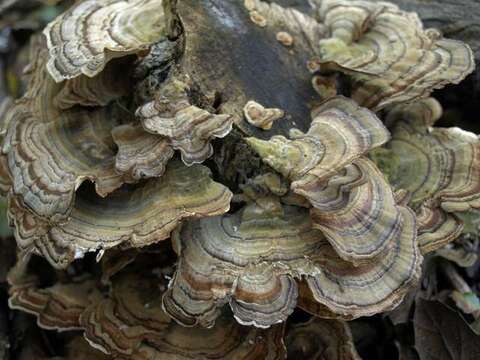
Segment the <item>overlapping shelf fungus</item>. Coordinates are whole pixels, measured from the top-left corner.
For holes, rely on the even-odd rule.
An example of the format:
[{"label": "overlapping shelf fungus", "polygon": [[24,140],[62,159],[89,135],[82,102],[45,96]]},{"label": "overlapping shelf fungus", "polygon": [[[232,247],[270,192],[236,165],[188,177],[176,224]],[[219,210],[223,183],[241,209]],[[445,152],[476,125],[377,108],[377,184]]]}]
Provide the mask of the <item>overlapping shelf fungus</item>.
[{"label": "overlapping shelf fungus", "polygon": [[[26,45],[31,55],[22,78],[25,91],[18,99],[2,99],[1,118],[0,191],[8,198],[8,214],[19,249],[18,262],[9,275],[10,307],[35,315],[41,328],[75,332],[66,353],[88,353],[89,359],[264,359],[303,358],[359,359],[347,321],[393,310],[418,283],[424,256],[457,239],[464,226],[460,218],[480,208],[480,141],[476,135],[459,129],[434,126],[444,111],[431,92],[448,84],[456,84],[474,70],[472,51],[462,42],[446,39],[437,30],[424,28],[418,16],[389,3],[358,0],[311,0],[309,12],[257,0],[80,0],[51,22]],[[56,271],[32,272],[32,262],[39,263]],[[304,323],[288,322],[298,311],[309,318]]]}]

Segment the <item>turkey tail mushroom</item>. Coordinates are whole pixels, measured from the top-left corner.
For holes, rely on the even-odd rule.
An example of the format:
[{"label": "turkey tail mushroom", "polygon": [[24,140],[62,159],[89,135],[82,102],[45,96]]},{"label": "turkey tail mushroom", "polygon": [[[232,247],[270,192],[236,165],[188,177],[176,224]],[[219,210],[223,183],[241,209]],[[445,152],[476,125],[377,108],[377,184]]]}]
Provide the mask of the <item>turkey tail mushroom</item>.
[{"label": "turkey tail mushroom", "polygon": [[197,163],[201,163],[213,154],[213,148],[210,142],[213,138],[222,138],[228,135],[232,129],[234,116],[226,114],[215,114],[192,104],[187,93],[190,87],[186,78],[184,82],[174,77],[161,87],[155,100],[144,105],[137,110],[136,114],[147,132],[168,138],[173,148],[180,150],[183,162],[188,166]]},{"label": "turkey tail mushroom", "polygon": [[110,62],[101,73],[92,78],[82,75],[62,83],[63,86],[54,99],[54,105],[61,110],[65,110],[78,105],[87,107],[106,106],[111,102],[127,95],[130,87],[132,86],[130,76],[130,68],[133,62],[130,58]]},{"label": "turkey tail mushroom", "polygon": [[135,126],[129,124],[118,126],[112,130],[113,139],[118,147],[115,164],[116,172],[127,174],[134,181],[138,181],[142,179],[154,177],[161,177],[164,173],[168,162],[174,155],[174,151],[168,139],[147,132],[140,126]]},{"label": "turkey tail mushroom", "polygon": [[312,121],[309,131],[305,134],[294,134],[293,139],[289,140],[282,136],[275,136],[269,141],[265,141],[254,138],[246,138],[247,143],[260,155],[265,162],[288,179],[293,180],[293,187],[301,187],[303,177],[310,176],[314,177],[321,181],[328,178],[356,159],[370,150],[383,144],[389,140],[389,132],[375,114],[367,109],[360,107],[352,100],[340,96],[328,100],[316,108],[312,113]]},{"label": "turkey tail mushroom", "polygon": [[[16,212],[11,215],[17,225],[17,242],[34,247],[56,267],[64,267],[76,257],[81,257],[85,252],[107,249],[120,245],[128,247],[142,247],[168,238],[171,232],[183,218],[213,216],[225,213],[229,208],[232,195],[228,189],[212,180],[208,169],[199,165],[187,168],[176,162],[172,162],[162,178],[150,180],[144,187],[133,189],[120,189],[106,198],[100,198],[86,189],[78,196],[67,223],[55,225],[41,223],[32,227],[32,218],[23,212]],[[66,257],[66,261],[58,262]]]},{"label": "turkey tail mushroom", "polygon": [[[41,328],[82,331],[86,342],[73,334],[62,354],[80,359],[281,359],[286,357],[358,359],[346,321],[393,310],[420,279],[423,255],[436,250],[460,236],[471,212],[480,209],[480,141],[478,136],[456,128],[433,127],[442,114],[441,105],[428,95],[434,90],[463,79],[473,70],[472,52],[465,43],[445,39],[434,29],[424,29],[418,16],[389,3],[360,0],[310,0],[312,15],[261,0],[78,0],[29,42],[29,64],[21,77],[26,89],[19,99],[0,98],[0,193],[8,199],[7,212],[20,253],[17,264],[9,274],[9,307],[35,315]],[[315,317],[305,323],[287,322],[297,307]]]},{"label": "turkey tail mushroom", "polygon": [[417,208],[418,240],[420,249],[424,255],[438,249],[458,238],[461,234],[464,227],[462,221],[454,214],[447,213],[440,208],[427,203]]},{"label": "turkey tail mushroom", "polygon": [[[153,268],[143,263],[138,262],[122,270],[113,276],[108,292],[104,292],[97,278],[86,272],[72,276],[67,272],[57,272],[52,286],[41,286],[40,275],[32,274],[32,268],[28,268],[29,256],[19,260],[9,274],[10,292],[9,304],[11,308],[21,310],[36,316],[41,327],[46,329],[62,331],[75,330],[84,332],[84,337],[90,346],[90,351],[83,345],[76,351],[81,351],[81,356],[91,353],[94,359],[104,359],[99,354],[109,354],[106,358],[143,360],[156,358],[176,360],[181,359],[218,358],[234,360],[241,359],[259,359],[280,360],[285,358],[286,350],[283,342],[284,326],[278,325],[266,330],[239,325],[225,309],[221,315],[216,326],[211,329],[206,329],[199,327],[187,329],[174,322],[162,309],[162,296],[167,286],[167,268]],[[99,349],[102,353],[93,353],[92,349]],[[68,353],[74,350],[68,346]],[[95,269],[88,269],[94,273]]]},{"label": "turkey tail mushroom", "polygon": [[338,70],[349,75],[352,80],[351,97],[363,106],[378,110],[388,105],[410,101],[429,96],[432,91],[453,83],[457,84],[473,71],[475,65],[472,51],[469,46],[459,41],[444,39],[438,31],[433,29],[425,29],[416,13],[411,13],[400,10],[396,5],[384,2],[373,3],[361,0],[310,0],[320,22],[324,23],[328,28],[329,36],[319,41],[316,51],[318,55],[316,59],[321,68]]},{"label": "turkey tail mushroom", "polygon": [[229,303],[239,323],[265,327],[284,321],[296,305],[298,293],[297,279],[306,278],[316,301],[329,307],[331,311],[354,317],[374,314],[395,307],[418,279],[422,258],[417,248],[415,218],[410,209],[402,208],[402,230],[382,259],[376,259],[361,265],[355,265],[340,258],[333,247],[328,243],[321,232],[313,228],[307,209],[283,206],[283,212],[262,210],[254,202],[233,215],[187,222],[174,235],[175,248],[180,257],[176,273],[163,299],[164,307],[168,314],[185,326],[197,325],[212,326],[224,303]]},{"label": "turkey tail mushroom", "polygon": [[283,117],[285,114],[283,110],[275,108],[265,108],[260,104],[252,100],[245,105],[243,110],[246,120],[252,125],[260,128],[264,130],[268,130],[272,128],[274,122],[279,119]]},{"label": "turkey tail mushroom", "polygon": [[436,100],[429,98],[413,104],[397,105],[388,112],[386,122],[392,124],[392,139],[384,148],[374,151],[370,155],[388,177],[393,187],[409,191],[411,199],[408,204],[417,211],[419,218],[419,242],[424,252],[429,252],[455,239],[461,230],[462,224],[455,214],[480,208],[480,141],[476,135],[457,128],[430,127],[442,113],[441,107]]},{"label": "turkey tail mushroom", "polygon": [[374,164],[361,156],[373,148],[383,144],[389,139],[389,133],[377,117],[368,110],[360,107],[350,100],[340,97],[327,101],[313,112],[313,121],[307,134],[295,134],[292,140],[277,136],[268,141],[250,138],[246,141],[257,151],[265,162],[291,180],[291,189],[296,193],[306,198],[313,206],[311,214],[315,227],[321,230],[343,258],[349,261],[359,262],[379,256],[402,232],[402,217],[399,206],[395,203],[393,192],[381,173]]},{"label": "turkey tail mushroom", "polygon": [[401,302],[408,291],[417,284],[421,274],[421,266],[423,259],[418,247],[416,234],[417,230],[414,212],[407,208],[401,208],[402,218],[402,230],[392,245],[382,258],[371,262],[356,266],[341,259],[332,251],[329,259],[323,265],[323,271],[317,275],[307,278],[307,282],[313,297],[316,301],[328,307],[331,312],[345,316],[357,317],[368,316],[393,309]]},{"label": "turkey tail mushroom", "polygon": [[[175,247],[180,257],[177,271],[164,298],[164,305],[167,312],[178,321],[187,326],[197,325],[212,326],[219,315],[221,306],[229,302],[235,316],[240,323],[254,325],[258,327],[267,327],[286,320],[296,306],[297,286],[294,277],[316,273],[318,269],[310,257],[316,255],[318,249],[328,245],[321,233],[312,228],[307,209],[284,206],[280,212],[265,210],[252,203],[236,214],[197,221],[186,222],[174,235]],[[256,216],[249,216],[250,212]]]},{"label": "turkey tail mushroom", "polygon": [[89,77],[93,77],[101,72],[109,61],[115,58],[138,53],[149,48],[153,43],[167,37],[169,29],[164,7],[165,0],[88,0],[77,3],[70,9],[58,17],[45,28],[44,33],[47,39],[50,57],[47,66],[48,71],[56,82],[74,78],[83,74]]},{"label": "turkey tail mushroom", "polygon": [[40,286],[40,280],[38,275],[32,273],[28,268],[30,257],[29,255],[18,260],[16,265],[9,271],[8,280],[10,286],[9,293],[9,304],[10,308],[23,311],[36,316],[38,325],[44,329],[64,331],[81,329],[79,321],[80,316],[87,306],[101,298],[101,293],[96,287],[95,281],[89,277],[81,280],[64,283],[58,282],[50,286],[44,287]]},{"label": "turkey tail mushroom", "polygon": [[114,167],[115,155],[111,131],[117,120],[110,108],[101,108],[93,111],[77,110],[63,113],[61,118],[46,122],[39,121],[29,112],[23,112],[21,107],[14,107],[10,111],[12,118],[4,140],[3,151],[7,158],[9,171],[12,181],[12,191],[24,206],[41,218],[56,222],[66,221],[72,209],[76,189],[87,179],[96,183],[97,192],[104,196],[121,186],[124,181],[121,175],[117,174]]},{"label": "turkey tail mushroom", "polygon": [[341,172],[322,183],[314,179],[297,190],[293,189],[299,194],[308,199],[313,206],[311,214],[314,227],[322,231],[341,257],[354,263],[358,263],[377,258],[384,255],[384,253],[401,235],[407,222],[412,221],[402,213],[403,207],[396,204],[392,189],[376,166],[369,159],[359,158]]},{"label": "turkey tail mushroom", "polygon": [[264,359],[279,360],[285,357],[285,351],[283,343],[283,326],[279,325],[267,330],[245,327],[236,323],[227,311],[223,311],[216,325],[212,329],[196,328],[185,328],[173,321],[161,308],[162,293],[167,280],[145,274],[126,272],[114,278],[110,297],[92,305],[82,314],[80,322],[85,330],[85,336],[92,345],[111,355],[133,359],[194,359],[203,358],[242,359]]}]

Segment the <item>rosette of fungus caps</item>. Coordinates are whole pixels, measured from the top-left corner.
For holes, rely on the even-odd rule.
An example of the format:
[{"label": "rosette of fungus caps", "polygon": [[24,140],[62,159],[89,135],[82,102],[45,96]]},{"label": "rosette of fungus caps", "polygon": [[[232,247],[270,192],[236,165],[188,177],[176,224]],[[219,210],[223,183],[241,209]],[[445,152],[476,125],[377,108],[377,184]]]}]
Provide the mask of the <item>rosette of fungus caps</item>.
[{"label": "rosette of fungus caps", "polygon": [[346,73],[351,79],[351,97],[360,104],[369,108],[380,109],[388,105],[415,100],[429,95],[433,90],[441,88],[448,84],[458,83],[474,70],[473,52],[467,45],[458,41],[446,39],[435,29],[425,29],[417,14],[400,10],[396,5],[385,2],[374,3],[361,0],[311,0],[318,21],[327,26],[329,35],[319,41],[314,61],[325,70],[335,70]]},{"label": "rosette of fungus caps", "polygon": [[[353,101],[340,97],[329,100],[314,111],[312,125],[306,134],[296,133],[292,141],[282,137],[275,137],[268,141],[250,138],[246,141],[258,152],[265,162],[291,181],[291,190],[307,199],[312,205],[310,210],[273,204],[266,206],[264,202],[249,205],[236,214],[185,223],[174,235],[175,248],[180,257],[176,274],[164,300],[164,307],[170,315],[186,326],[198,324],[212,326],[223,305],[228,302],[236,318],[241,323],[264,327],[284,321],[296,306],[298,293],[297,280],[305,278],[314,299],[336,313],[354,317],[373,314],[394,307],[418,277],[422,258],[416,242],[416,223],[414,213],[407,207],[396,203],[395,195],[384,177],[371,161],[363,157],[366,152],[388,140],[388,131],[373,113],[356,105]],[[374,273],[378,275],[370,279],[369,275]]]},{"label": "rosette of fungus caps", "polygon": [[464,227],[457,215],[480,208],[480,141],[476,135],[457,128],[447,128],[433,127],[435,122],[442,116],[442,108],[434,98],[427,98],[413,104],[397,105],[388,112],[386,120],[392,128],[392,139],[385,146],[372,152],[371,157],[377,162],[394,187],[407,191],[407,202],[417,212],[419,231],[419,245],[424,253],[430,252],[439,248],[458,237]]},{"label": "rosette of fungus caps", "polygon": [[[43,37],[34,35],[30,43],[30,62],[23,77],[27,89],[17,101],[6,100],[1,108],[0,190],[8,199],[8,214],[21,255],[9,278],[10,307],[35,315],[41,328],[81,331],[88,343],[72,336],[64,353],[82,352],[91,358],[142,359],[152,358],[179,359],[217,358],[234,359],[281,359],[287,356],[328,356],[345,359],[358,359],[346,321],[392,310],[417,283],[424,255],[455,239],[463,229],[458,215],[480,207],[478,137],[460,130],[432,127],[442,112],[440,105],[428,95],[435,89],[461,80],[473,70],[471,50],[463,43],[445,39],[436,31],[423,28],[418,16],[389,3],[358,0],[312,0],[310,14],[258,0],[236,1],[210,0],[80,0],[46,27]],[[284,326],[299,307],[315,317],[301,324]],[[32,271],[38,255],[44,257],[55,272]],[[310,70],[316,72],[315,88],[322,93],[322,100],[312,86]]]}]

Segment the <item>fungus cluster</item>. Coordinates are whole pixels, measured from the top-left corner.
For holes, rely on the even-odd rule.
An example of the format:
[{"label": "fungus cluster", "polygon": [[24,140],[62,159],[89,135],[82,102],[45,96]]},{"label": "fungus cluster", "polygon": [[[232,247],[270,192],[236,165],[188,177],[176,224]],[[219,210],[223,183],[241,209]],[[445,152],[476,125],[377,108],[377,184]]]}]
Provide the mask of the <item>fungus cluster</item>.
[{"label": "fungus cluster", "polygon": [[[357,0],[311,0],[310,14],[258,0],[232,2],[193,0],[83,0],[76,3],[30,40],[30,62],[24,72],[25,93],[14,101],[2,102],[1,117],[0,191],[8,198],[8,214],[19,249],[18,262],[9,274],[10,306],[35,315],[41,328],[75,332],[67,351],[86,358],[145,359],[281,359],[287,357],[358,359],[347,321],[392,310],[416,284],[421,274],[423,256],[455,240],[464,228],[460,217],[480,208],[480,141],[476,135],[459,129],[434,127],[443,112],[440,104],[429,95],[436,89],[459,82],[474,69],[472,52],[466,44],[446,39],[435,29],[425,29],[417,16],[388,3]],[[33,273],[31,263],[40,254],[56,271],[44,274]],[[307,323],[293,324],[286,322],[297,308],[314,315]],[[227,45],[220,34],[234,32]],[[254,75],[271,77],[271,83],[256,79]]]}]

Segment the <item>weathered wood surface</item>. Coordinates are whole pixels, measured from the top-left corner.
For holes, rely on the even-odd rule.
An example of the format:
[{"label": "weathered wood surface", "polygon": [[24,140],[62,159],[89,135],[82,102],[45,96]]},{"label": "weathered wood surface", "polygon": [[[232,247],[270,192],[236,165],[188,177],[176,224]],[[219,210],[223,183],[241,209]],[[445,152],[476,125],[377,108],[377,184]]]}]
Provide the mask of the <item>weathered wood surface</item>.
[{"label": "weathered wood surface", "polygon": [[266,107],[280,108],[286,112],[286,117],[276,122],[270,131],[262,131],[243,121],[237,124],[247,133],[266,138],[276,134],[286,134],[293,126],[307,131],[310,123],[310,111],[315,99],[318,99],[311,85],[311,76],[306,68],[307,61],[311,56],[311,51],[298,41],[292,51],[284,47],[275,38],[276,32],[282,29],[262,28],[253,23],[242,1],[208,0],[183,0],[178,2],[178,10],[185,29],[185,51],[183,57],[182,69],[189,74],[200,87],[204,94],[215,91],[220,94],[222,111],[229,113],[236,113],[241,119],[243,106],[250,100],[254,100]]}]

